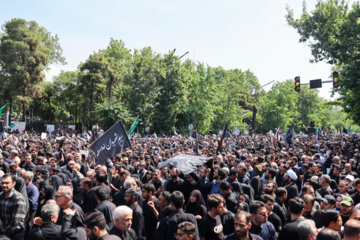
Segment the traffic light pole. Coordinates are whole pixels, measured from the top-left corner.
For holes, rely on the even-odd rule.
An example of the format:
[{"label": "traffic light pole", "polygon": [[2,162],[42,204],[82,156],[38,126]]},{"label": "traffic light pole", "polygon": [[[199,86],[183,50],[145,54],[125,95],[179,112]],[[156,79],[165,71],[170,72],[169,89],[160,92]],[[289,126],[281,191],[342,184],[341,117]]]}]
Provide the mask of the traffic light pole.
[{"label": "traffic light pole", "polygon": [[[325,80],[323,81],[321,82],[323,83],[333,83],[333,80]],[[310,85],[310,81],[309,83],[302,83],[299,85]],[[343,78],[342,80],[344,80]]]}]

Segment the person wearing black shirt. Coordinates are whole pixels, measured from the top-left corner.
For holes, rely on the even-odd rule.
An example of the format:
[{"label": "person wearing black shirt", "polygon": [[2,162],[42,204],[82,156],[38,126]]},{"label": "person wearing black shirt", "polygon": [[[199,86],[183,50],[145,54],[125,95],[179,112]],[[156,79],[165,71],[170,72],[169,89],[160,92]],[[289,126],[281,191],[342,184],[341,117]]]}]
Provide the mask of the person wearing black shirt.
[{"label": "person wearing black shirt", "polygon": [[280,218],[283,226],[284,225],[287,224],[286,223],[288,212],[286,207],[284,203],[286,201],[287,197],[287,192],[285,188],[281,187],[275,191],[275,196],[276,194],[274,205],[273,212],[277,214]]},{"label": "person wearing black shirt", "polygon": [[234,213],[236,213],[236,210],[238,203],[236,194],[232,192],[230,183],[226,181],[224,181],[220,183],[220,191],[225,200],[226,208],[230,211]]},{"label": "person wearing black shirt", "polygon": [[106,223],[104,215],[100,212],[93,212],[86,217],[85,222],[85,226],[86,234],[90,240],[120,240],[119,236],[113,235],[109,235],[106,228]]},{"label": "person wearing black shirt", "polygon": [[358,178],[354,183],[354,187],[356,191],[355,193],[351,195],[352,200],[353,198],[354,204],[355,205],[356,205],[360,203],[360,178]]},{"label": "person wearing black shirt", "polygon": [[160,193],[158,199],[157,198],[157,203],[160,209],[159,210],[159,214],[158,219],[160,220],[172,214],[172,209],[170,203],[170,199],[171,195],[168,191],[164,191]]},{"label": "person wearing black shirt", "polygon": [[305,203],[301,198],[297,197],[292,199],[289,202],[289,208],[291,216],[291,221],[285,225],[283,227],[279,234],[278,239],[279,240],[286,240],[290,239],[292,240],[299,239],[299,233],[298,226],[305,218],[302,217],[304,207]]},{"label": "person wearing black shirt", "polygon": [[59,214],[59,210],[60,210],[57,204],[47,204],[43,206],[41,210],[40,215],[42,222],[41,226],[33,228],[28,234],[27,238],[28,240],[37,239],[56,240],[61,238],[61,225],[57,225],[56,223],[58,219]]},{"label": "person wearing black shirt", "polygon": [[267,208],[268,214],[268,221],[272,223],[274,226],[277,232],[279,232],[280,231],[282,227],[282,223],[280,218],[277,214],[273,212],[274,204],[274,199],[272,196],[268,195],[263,195],[261,196],[261,200],[265,205],[266,210]]},{"label": "person wearing black shirt", "polygon": [[165,186],[166,191],[172,192],[177,191],[183,192],[184,188],[183,190],[184,184],[184,180],[179,177],[180,173],[180,170],[174,167],[171,171],[170,173],[171,179],[166,181]]},{"label": "person wearing black shirt", "polygon": [[250,209],[251,219],[252,225],[250,229],[250,233],[255,234],[260,236],[265,240],[276,240],[276,232],[275,228],[272,223],[271,224],[268,220],[267,210],[264,203],[259,201],[253,201],[250,205]]},{"label": "person wearing black shirt", "polygon": [[155,192],[155,188],[153,184],[144,184],[142,187],[142,196],[144,201],[143,202],[142,206],[145,222],[145,233],[146,239],[151,239],[156,229],[156,228],[159,215],[158,209],[160,208],[157,206],[157,200],[155,196],[153,196],[154,192]]},{"label": "person wearing black shirt", "polygon": [[184,196],[180,191],[176,191],[171,194],[170,201],[171,206],[173,210],[172,214],[162,219],[156,232],[154,239],[159,240],[175,240],[175,233],[177,232],[178,224],[185,222],[192,222],[195,226],[195,233],[194,240],[199,240],[199,235],[197,222],[195,218],[192,214],[185,213],[182,209],[184,202]]},{"label": "person wearing black shirt", "polygon": [[123,240],[136,240],[138,239],[137,235],[133,229],[131,229],[131,226],[133,217],[133,211],[129,207],[122,205],[123,206],[118,206],[114,211],[114,220],[115,224],[113,228],[109,231],[109,234],[111,234],[115,235],[119,237]]},{"label": "person wearing black shirt", "polygon": [[348,196],[344,196],[342,199],[340,207],[340,212],[342,219],[343,225],[345,224],[350,217],[353,209],[354,207],[354,202],[352,198]]},{"label": "person wearing black shirt", "polygon": [[220,213],[220,216],[223,227],[223,232],[225,236],[226,236],[234,232],[234,220],[235,214],[228,210],[227,210],[225,206]]},{"label": "person wearing black shirt", "polygon": [[224,237],[223,228],[223,224],[222,226],[220,215],[223,210],[224,206],[224,202],[223,198],[215,194],[212,194],[208,196],[207,205],[209,209],[208,213],[205,217],[201,219],[199,228],[200,240],[212,240],[223,239]]},{"label": "person wearing black shirt", "polygon": [[190,195],[188,202],[185,208],[185,212],[193,214],[199,223],[202,218],[207,214],[207,211],[205,203],[201,193],[199,190],[193,190]]},{"label": "person wearing black shirt", "polygon": [[234,224],[235,232],[226,237],[225,240],[263,240],[260,236],[253,234],[252,235],[249,231],[251,227],[252,223],[251,222],[251,214],[245,211],[240,211],[235,215],[234,220]]},{"label": "person wearing black shirt", "polygon": [[81,207],[74,203],[72,199],[72,195],[73,191],[71,187],[67,186],[60,186],[58,191],[56,192],[55,199],[57,203],[60,207],[60,211],[59,216],[57,223],[62,225],[62,234],[65,239],[76,239],[85,240],[86,236],[84,226],[84,214]]},{"label": "person wearing black shirt", "polygon": [[97,203],[98,203],[96,207],[95,206],[95,210],[100,212],[104,215],[106,222],[106,229],[109,230],[114,226],[113,213],[116,207],[113,203],[108,201],[107,196],[108,198],[106,190],[104,187],[102,187],[95,190],[95,195]]},{"label": "person wearing black shirt", "polygon": [[298,188],[296,184],[296,182],[298,178],[295,172],[291,169],[290,169],[285,173],[284,178],[285,188],[287,191],[287,198],[285,204],[286,205],[289,200],[298,196],[299,194]]},{"label": "person wearing black shirt", "polygon": [[133,212],[132,219],[132,228],[137,234],[139,240],[145,239],[145,235],[144,216],[143,211],[141,207],[139,206],[138,201],[140,197],[139,193],[134,188],[130,188],[126,190],[124,199],[126,203],[127,206],[131,208]]},{"label": "person wearing black shirt", "polygon": [[316,191],[323,197],[326,195],[332,195],[333,193],[333,191],[330,186],[331,181],[331,177],[330,179],[329,175],[322,175],[319,180],[319,182],[321,186],[321,188]]},{"label": "person wearing black shirt", "polygon": [[85,214],[88,214],[94,211],[97,204],[98,204],[95,197],[95,192],[93,189],[93,181],[89,178],[84,178],[80,183],[80,188],[84,194],[83,204],[82,208]]},{"label": "person wearing black shirt", "polygon": [[121,171],[121,166],[118,164],[114,164],[114,165],[111,169],[111,174],[110,178],[109,185],[111,189],[111,196],[115,196],[113,195],[120,190],[122,184],[119,175],[120,169]]}]

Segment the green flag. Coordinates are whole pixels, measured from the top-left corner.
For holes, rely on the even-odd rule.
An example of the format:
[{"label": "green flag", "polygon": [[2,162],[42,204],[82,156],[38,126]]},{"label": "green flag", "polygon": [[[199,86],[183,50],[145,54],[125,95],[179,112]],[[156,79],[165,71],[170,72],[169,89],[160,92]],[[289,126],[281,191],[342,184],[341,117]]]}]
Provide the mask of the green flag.
[{"label": "green flag", "polygon": [[8,127],[11,128],[15,127],[15,124],[13,124]]},{"label": "green flag", "polygon": [[128,135],[129,135],[130,138],[137,125],[139,121],[139,117],[138,116],[132,125],[130,131]]},{"label": "green flag", "polygon": [[315,126],[315,132],[318,132],[318,128],[319,127]]},{"label": "green flag", "polygon": [[0,108],[0,116],[2,112],[2,111],[6,106],[7,104],[4,105],[4,106]]},{"label": "green flag", "polygon": [[351,124],[349,130],[352,131],[353,130],[353,126]]}]

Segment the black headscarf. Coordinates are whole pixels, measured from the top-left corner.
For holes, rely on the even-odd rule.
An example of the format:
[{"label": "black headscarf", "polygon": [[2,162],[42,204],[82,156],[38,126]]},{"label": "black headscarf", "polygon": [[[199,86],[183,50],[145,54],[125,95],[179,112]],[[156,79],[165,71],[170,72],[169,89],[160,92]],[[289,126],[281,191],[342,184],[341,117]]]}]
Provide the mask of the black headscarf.
[{"label": "black headscarf", "polygon": [[188,203],[186,206],[186,211],[187,213],[191,213],[196,216],[197,215],[204,216],[206,213],[206,209],[204,200],[202,195],[200,191],[198,190],[193,190],[190,195],[190,196],[193,195],[197,198],[196,202],[192,203],[189,198]]}]

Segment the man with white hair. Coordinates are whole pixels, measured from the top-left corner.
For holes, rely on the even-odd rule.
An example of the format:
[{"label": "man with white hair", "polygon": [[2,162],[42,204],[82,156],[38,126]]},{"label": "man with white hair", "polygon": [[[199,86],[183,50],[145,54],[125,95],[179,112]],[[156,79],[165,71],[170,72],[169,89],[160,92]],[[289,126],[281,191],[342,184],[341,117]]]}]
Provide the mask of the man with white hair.
[{"label": "man with white hair", "polygon": [[23,175],[24,180],[26,185],[26,191],[28,196],[29,206],[29,211],[28,222],[30,229],[32,226],[32,220],[34,219],[38,206],[38,201],[40,193],[39,192],[38,188],[32,183],[34,176],[33,172],[29,171],[26,171]]},{"label": "man with white hair", "polygon": [[58,224],[62,224],[62,233],[66,239],[87,239],[84,227],[84,220],[85,216],[80,206],[73,202],[73,191],[71,187],[67,186],[60,186],[57,192],[56,191],[55,199],[57,203],[61,209],[59,215]]},{"label": "man with white hair", "polygon": [[53,240],[60,239],[61,237],[61,226],[56,224],[59,214],[59,206],[56,204],[45,204],[41,209],[40,215],[42,222],[41,226],[36,228],[33,228],[29,233],[27,237],[27,239],[40,239]]},{"label": "man with white hair", "polygon": [[317,229],[313,220],[307,219],[302,221],[298,224],[299,234],[299,239],[308,240],[315,240],[317,237]]},{"label": "man with white hair", "polygon": [[117,207],[114,211],[113,215],[114,219],[114,226],[109,232],[109,234],[115,235],[119,237],[124,240],[137,240],[137,235],[133,229],[131,228],[132,222],[132,218],[133,213],[132,209],[124,205]]}]

